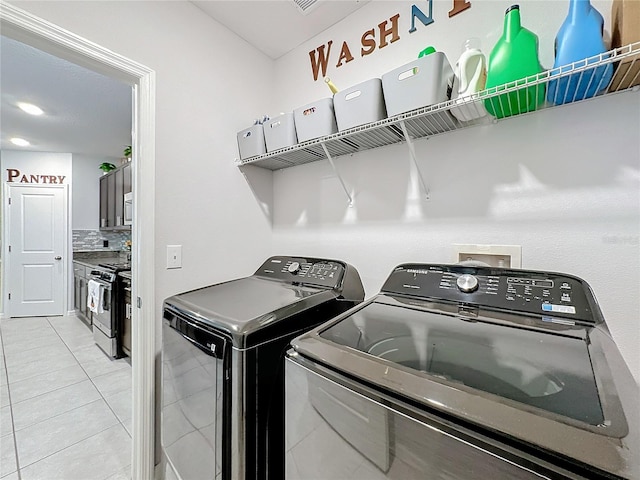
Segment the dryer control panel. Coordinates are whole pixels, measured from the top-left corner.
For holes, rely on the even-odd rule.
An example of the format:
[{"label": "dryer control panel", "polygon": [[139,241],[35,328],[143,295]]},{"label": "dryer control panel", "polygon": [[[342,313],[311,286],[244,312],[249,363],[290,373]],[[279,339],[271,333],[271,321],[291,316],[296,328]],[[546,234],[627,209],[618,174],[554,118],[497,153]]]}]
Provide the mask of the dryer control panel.
[{"label": "dryer control panel", "polygon": [[255,275],[284,281],[292,283],[300,283],[326,287],[331,288],[336,288],[340,286],[344,275],[345,265],[341,262],[333,260],[310,258],[278,256],[269,258],[256,272]]},{"label": "dryer control panel", "polygon": [[595,323],[594,314],[590,305],[595,304],[590,288],[584,281],[576,277],[557,273],[534,271],[502,269],[487,267],[471,267],[458,265],[407,264],[396,267],[385,283],[382,289],[382,293],[407,295],[462,303],[503,310],[568,318]]}]

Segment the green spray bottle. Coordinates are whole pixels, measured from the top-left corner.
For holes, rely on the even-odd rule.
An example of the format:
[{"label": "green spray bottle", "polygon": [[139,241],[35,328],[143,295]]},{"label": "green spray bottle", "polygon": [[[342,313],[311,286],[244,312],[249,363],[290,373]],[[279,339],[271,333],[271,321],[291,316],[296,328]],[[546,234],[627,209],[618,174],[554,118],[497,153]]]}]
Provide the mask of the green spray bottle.
[{"label": "green spray bottle", "polygon": [[[525,83],[524,78],[543,72],[538,55],[538,37],[532,32],[522,27],[521,22],[519,5],[514,5],[506,9],[503,33],[491,52],[489,58],[486,88],[498,87],[510,83],[510,85],[497,89],[501,90]],[[535,110],[545,99],[545,84],[538,85],[520,89],[490,98],[485,100],[485,106],[489,113],[498,118],[506,117]]]}]

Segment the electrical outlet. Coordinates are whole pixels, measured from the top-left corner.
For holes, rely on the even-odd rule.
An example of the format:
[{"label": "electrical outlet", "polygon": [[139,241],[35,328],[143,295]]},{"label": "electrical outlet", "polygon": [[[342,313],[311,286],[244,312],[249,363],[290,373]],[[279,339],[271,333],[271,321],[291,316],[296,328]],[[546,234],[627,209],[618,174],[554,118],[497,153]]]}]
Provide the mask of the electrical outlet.
[{"label": "electrical outlet", "polygon": [[518,245],[492,245],[470,244],[453,244],[454,249],[453,262],[457,263],[465,261],[477,261],[485,263],[493,267],[508,268],[521,268],[521,253],[522,247]]},{"label": "electrical outlet", "polygon": [[182,245],[167,245],[167,269],[182,268]]}]

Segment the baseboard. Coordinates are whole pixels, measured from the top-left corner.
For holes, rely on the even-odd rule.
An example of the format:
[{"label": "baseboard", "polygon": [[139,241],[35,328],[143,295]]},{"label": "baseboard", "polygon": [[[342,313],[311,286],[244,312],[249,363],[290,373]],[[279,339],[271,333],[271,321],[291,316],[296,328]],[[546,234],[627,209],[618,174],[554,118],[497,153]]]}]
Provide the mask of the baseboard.
[{"label": "baseboard", "polygon": [[71,310],[69,311],[64,315],[67,316],[74,316],[76,315],[76,311],[75,310]]}]

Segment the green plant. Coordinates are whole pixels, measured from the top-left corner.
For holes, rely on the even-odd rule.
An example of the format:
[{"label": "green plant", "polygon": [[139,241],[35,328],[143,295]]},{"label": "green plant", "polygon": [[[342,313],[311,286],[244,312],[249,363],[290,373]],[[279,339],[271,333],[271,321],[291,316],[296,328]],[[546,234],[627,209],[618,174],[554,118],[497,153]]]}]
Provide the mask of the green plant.
[{"label": "green plant", "polygon": [[132,154],[132,149],[131,145],[127,146],[126,146],[123,153],[126,158],[130,157]]},{"label": "green plant", "polygon": [[113,164],[108,162],[104,162],[98,167],[105,172],[108,172],[115,169],[117,167]]}]

